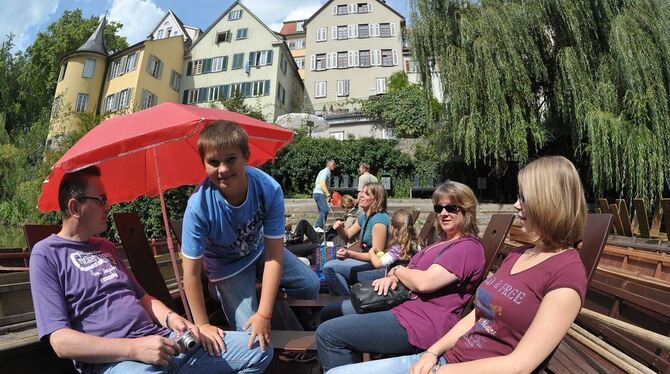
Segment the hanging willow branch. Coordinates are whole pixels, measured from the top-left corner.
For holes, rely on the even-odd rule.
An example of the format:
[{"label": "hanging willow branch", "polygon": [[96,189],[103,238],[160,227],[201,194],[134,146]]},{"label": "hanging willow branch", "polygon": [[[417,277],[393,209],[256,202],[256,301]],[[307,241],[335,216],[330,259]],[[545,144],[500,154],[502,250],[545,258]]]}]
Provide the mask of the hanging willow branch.
[{"label": "hanging willow branch", "polygon": [[444,92],[445,121],[438,130],[453,143],[453,148],[472,166],[479,160],[490,162],[499,158],[525,163],[532,152],[542,153],[542,147],[561,133],[569,136],[574,157],[590,168],[591,186],[596,193],[614,189],[623,191],[628,195],[656,199],[670,184],[670,87],[670,5],[668,0],[500,0],[478,1],[454,0],[411,0],[411,42],[424,87],[431,87],[431,79],[439,79]]}]

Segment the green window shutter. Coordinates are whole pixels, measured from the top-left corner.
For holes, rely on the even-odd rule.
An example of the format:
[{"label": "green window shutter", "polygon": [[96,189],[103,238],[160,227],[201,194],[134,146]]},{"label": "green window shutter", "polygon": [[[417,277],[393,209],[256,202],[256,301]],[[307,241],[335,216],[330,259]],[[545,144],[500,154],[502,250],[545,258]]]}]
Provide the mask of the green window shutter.
[{"label": "green window shutter", "polygon": [[242,92],[242,96],[245,97],[251,97],[252,95],[252,83],[250,82],[245,82],[243,83]]},{"label": "green window shutter", "polygon": [[264,95],[262,96],[269,96],[270,90],[270,80],[265,80],[264,85]]},{"label": "green window shutter", "polygon": [[228,56],[224,56],[223,59],[222,65],[222,69],[223,71],[227,70],[228,58]]},{"label": "green window shutter", "polygon": [[186,75],[189,76],[193,75],[192,74],[192,70],[193,62],[188,62]]},{"label": "green window shutter", "polygon": [[203,73],[210,73],[211,71],[212,61],[211,57],[210,59],[206,59],[204,60]]},{"label": "green window shutter", "polygon": [[256,56],[257,52],[250,52],[249,55],[249,65],[253,67],[254,66],[256,66]]},{"label": "green window shutter", "polygon": [[273,50],[268,50],[267,53],[267,57],[266,64],[268,65],[272,65],[273,55]]}]

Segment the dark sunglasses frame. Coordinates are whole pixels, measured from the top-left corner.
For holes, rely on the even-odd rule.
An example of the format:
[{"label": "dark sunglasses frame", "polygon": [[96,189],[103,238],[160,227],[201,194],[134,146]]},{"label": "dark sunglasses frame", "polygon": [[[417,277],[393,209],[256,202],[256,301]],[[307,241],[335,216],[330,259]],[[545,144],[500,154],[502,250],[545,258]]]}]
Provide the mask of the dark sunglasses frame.
[{"label": "dark sunglasses frame", "polygon": [[107,202],[108,199],[107,198],[106,194],[103,194],[99,196],[93,196],[81,195],[77,197],[77,200],[84,199],[88,199],[97,200],[100,204],[104,206]]},{"label": "dark sunglasses frame", "polygon": [[444,205],[434,204],[433,206],[434,212],[438,214],[445,210],[449,213],[453,214],[457,213],[464,208],[456,204],[450,204]]}]

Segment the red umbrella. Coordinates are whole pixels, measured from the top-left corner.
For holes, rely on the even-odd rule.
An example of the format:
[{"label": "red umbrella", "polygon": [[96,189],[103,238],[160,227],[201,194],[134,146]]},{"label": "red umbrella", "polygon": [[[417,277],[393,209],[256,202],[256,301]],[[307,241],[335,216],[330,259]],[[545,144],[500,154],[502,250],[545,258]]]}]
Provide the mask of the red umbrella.
[{"label": "red umbrella", "polygon": [[184,305],[187,305],[183,293],[168,227],[168,221],[162,194],[165,189],[201,182],[205,176],[204,168],[197,149],[197,140],[201,131],[207,124],[219,120],[229,120],[240,124],[249,136],[250,154],[249,165],[257,166],[274,158],[277,151],[292,140],[294,133],[289,130],[231,111],[170,103],[163,103],[148,109],[126,115],[114,117],[101,123],[86,134],[55,163],[49,175],[42,185],[42,192],[38,201],[38,209],[44,212],[58,210],[58,188],[64,174],[82,169],[96,164],[101,171],[109,202],[114,203],[134,200],[141,195],[160,196],[168,244]]}]

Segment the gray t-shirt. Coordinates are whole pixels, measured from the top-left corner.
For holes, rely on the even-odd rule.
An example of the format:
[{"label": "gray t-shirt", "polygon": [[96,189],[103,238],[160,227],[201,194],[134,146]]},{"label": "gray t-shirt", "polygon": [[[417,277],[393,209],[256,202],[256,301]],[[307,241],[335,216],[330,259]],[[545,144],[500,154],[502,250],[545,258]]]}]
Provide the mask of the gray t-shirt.
[{"label": "gray t-shirt", "polygon": [[36,244],[31,252],[30,261],[30,281],[38,332],[40,339],[61,328],[68,328],[94,336],[114,338],[134,338],[152,335],[168,336],[171,331],[156,324],[141,304],[140,299],[145,295],[145,291],[127,271],[119,259],[115,245],[103,238],[93,237],[88,242],[78,242],[65,239],[54,234]]},{"label": "gray t-shirt", "polygon": [[366,172],[359,177],[357,191],[360,192],[362,191],[364,186],[369,183],[376,183],[379,181],[378,180],[375,176],[368,172]]}]

